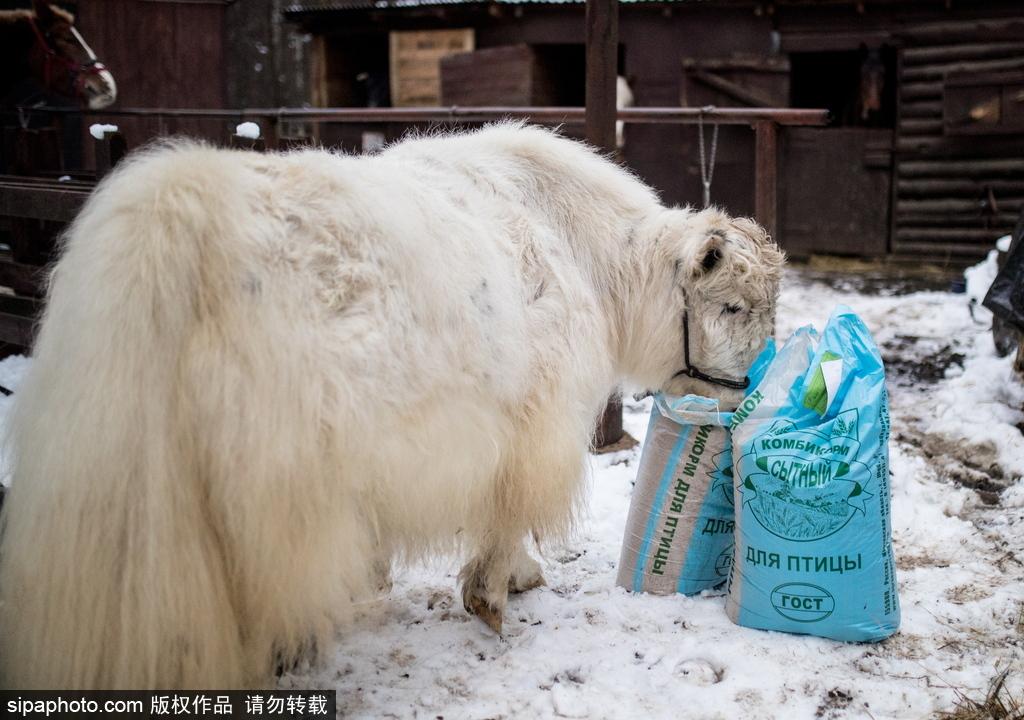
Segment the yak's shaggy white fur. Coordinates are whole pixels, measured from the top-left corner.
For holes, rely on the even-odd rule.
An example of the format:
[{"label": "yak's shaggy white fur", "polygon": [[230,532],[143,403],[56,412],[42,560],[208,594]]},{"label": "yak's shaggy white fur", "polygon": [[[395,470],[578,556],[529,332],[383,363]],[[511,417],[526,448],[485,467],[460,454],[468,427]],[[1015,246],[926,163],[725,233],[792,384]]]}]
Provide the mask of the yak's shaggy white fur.
[{"label": "yak's shaggy white fur", "polygon": [[316,151],[266,156],[187,144],[142,151],[102,183],[75,223],[56,267],[32,367],[18,396],[13,421],[14,480],[4,511],[0,567],[0,687],[230,687],[266,681],[275,664],[326,643],[354,597],[369,591],[387,559],[452,549],[459,538],[472,555],[462,574],[466,606],[498,622],[508,592],[541,583],[539,565],[524,551],[523,538],[560,536],[571,524],[594,420],[619,380],[662,388],[682,366],[681,314],[689,307],[693,362],[708,372],[740,376],[770,329],[782,255],[755,224],[711,211],[666,210],[647,186],[583,146],[536,128],[500,124],[468,135],[411,139],[373,157],[346,157]]}]

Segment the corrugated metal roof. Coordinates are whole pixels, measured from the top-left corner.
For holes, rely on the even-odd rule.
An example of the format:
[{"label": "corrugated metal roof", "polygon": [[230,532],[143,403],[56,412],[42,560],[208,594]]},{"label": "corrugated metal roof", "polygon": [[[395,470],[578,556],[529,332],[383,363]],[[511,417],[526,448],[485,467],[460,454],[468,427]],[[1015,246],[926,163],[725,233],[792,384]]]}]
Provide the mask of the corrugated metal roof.
[{"label": "corrugated metal roof", "polygon": [[[524,4],[583,4],[586,0],[304,0],[284,6],[284,14],[291,15],[362,9],[397,9],[415,7],[450,5],[474,5],[501,4],[505,5]],[[667,2],[676,3],[687,2],[692,3],[706,0],[618,0],[622,3],[640,3]]]}]

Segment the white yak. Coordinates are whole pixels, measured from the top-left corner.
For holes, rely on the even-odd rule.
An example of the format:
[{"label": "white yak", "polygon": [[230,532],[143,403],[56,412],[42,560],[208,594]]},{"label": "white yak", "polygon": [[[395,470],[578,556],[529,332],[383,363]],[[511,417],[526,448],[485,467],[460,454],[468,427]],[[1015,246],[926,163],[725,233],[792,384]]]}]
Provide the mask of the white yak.
[{"label": "white yak", "polygon": [[466,134],[409,139],[373,156],[345,156],[317,150],[265,155],[180,142],[139,151],[100,184],[67,234],[51,283],[32,362],[10,419],[13,485],[3,510],[0,552],[0,686],[50,688],[223,688],[266,683],[276,665],[328,644],[353,602],[373,589],[387,563],[463,548],[469,553],[461,577],[465,606],[499,629],[508,594],[542,584],[541,568],[523,543],[564,537],[583,494],[585,459],[596,417],[619,384],[715,394],[726,392],[686,375],[682,320],[687,313],[691,367],[728,378],[741,378],[771,329],[783,255],[755,223],[718,212],[665,208],[647,185],[584,146],[538,128],[504,123]]}]

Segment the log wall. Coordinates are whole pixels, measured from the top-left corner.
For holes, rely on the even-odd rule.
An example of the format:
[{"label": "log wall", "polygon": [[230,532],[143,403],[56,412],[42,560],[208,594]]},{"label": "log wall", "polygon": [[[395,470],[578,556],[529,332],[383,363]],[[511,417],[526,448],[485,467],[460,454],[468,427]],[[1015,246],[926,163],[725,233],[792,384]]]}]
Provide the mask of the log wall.
[{"label": "log wall", "polygon": [[896,150],[892,250],[900,254],[981,256],[991,248],[994,238],[1011,231],[1024,205],[1024,138],[1021,134],[982,130],[964,134],[944,121],[944,106],[948,105],[949,80],[998,73],[1024,71],[1024,14],[1019,18],[1004,18],[984,21],[923,24],[907,31],[900,54],[898,123],[895,144]]}]

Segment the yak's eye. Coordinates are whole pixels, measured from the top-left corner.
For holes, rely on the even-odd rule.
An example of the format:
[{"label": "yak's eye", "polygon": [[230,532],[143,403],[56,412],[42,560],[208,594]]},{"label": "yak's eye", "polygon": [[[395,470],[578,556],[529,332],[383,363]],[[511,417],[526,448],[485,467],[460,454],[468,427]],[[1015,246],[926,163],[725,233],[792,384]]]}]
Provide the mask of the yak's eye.
[{"label": "yak's eye", "polygon": [[724,305],[724,312],[731,314],[736,314],[738,313],[743,309],[739,306],[733,305]]}]

